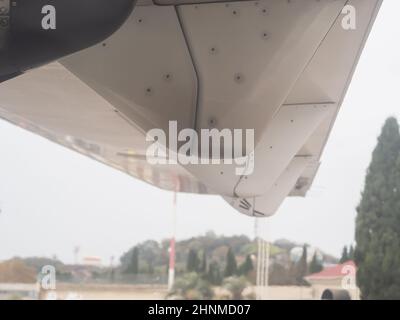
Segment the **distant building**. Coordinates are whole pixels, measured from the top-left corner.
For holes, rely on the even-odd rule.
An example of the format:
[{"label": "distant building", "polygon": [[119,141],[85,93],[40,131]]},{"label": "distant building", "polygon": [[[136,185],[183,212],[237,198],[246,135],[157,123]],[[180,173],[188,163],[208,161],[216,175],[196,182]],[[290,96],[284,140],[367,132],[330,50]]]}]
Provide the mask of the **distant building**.
[{"label": "distant building", "polygon": [[102,259],[100,257],[92,256],[88,256],[83,258],[83,265],[88,266],[101,267],[102,265]]},{"label": "distant building", "polygon": [[13,259],[0,263],[0,300],[5,299],[37,299],[39,294],[39,287],[37,283],[36,274],[35,270],[27,265],[20,259]]},{"label": "distant building", "polygon": [[359,290],[356,284],[356,273],[357,269],[354,261],[349,261],[342,264],[338,264],[333,266],[325,267],[322,271],[306,276],[305,280],[312,285],[312,294],[314,299],[320,299],[324,291],[328,289],[335,290],[347,290],[352,300],[360,300]]},{"label": "distant building", "polygon": [[37,283],[28,284],[24,283],[0,283],[0,300],[19,299],[37,300],[39,296],[40,289]]}]

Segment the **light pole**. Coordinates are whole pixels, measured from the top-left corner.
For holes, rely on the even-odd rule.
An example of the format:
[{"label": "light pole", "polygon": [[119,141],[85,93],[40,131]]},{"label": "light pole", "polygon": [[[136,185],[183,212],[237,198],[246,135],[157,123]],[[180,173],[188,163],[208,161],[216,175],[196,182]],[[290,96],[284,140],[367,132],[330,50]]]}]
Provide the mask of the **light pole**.
[{"label": "light pole", "polygon": [[172,233],[170,242],[169,253],[169,259],[168,280],[168,291],[170,291],[173,289],[175,278],[175,254],[176,232],[176,207],[177,197],[177,193],[175,190],[173,197],[173,210]]}]

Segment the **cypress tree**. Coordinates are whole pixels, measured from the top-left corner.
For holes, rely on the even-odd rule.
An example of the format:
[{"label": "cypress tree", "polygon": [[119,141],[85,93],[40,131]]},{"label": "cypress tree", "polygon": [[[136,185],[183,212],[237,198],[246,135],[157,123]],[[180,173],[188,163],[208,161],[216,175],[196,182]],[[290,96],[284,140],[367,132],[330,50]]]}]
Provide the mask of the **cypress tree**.
[{"label": "cypress tree", "polygon": [[214,261],[210,263],[209,268],[207,275],[207,279],[211,284],[216,285],[220,285],[222,282],[222,278],[220,269],[219,264],[215,261]]},{"label": "cypress tree", "polygon": [[192,249],[191,248],[188,255],[187,266],[187,271],[190,272],[198,272],[199,270],[199,259],[196,250]]},{"label": "cypress tree", "polygon": [[236,258],[231,248],[230,247],[227,253],[226,261],[225,276],[227,277],[235,275],[237,272],[237,265]]},{"label": "cypress tree", "polygon": [[320,272],[323,268],[322,264],[318,261],[317,257],[317,253],[314,253],[313,258],[310,264],[309,269],[310,274],[316,273]]},{"label": "cypress tree", "polygon": [[201,263],[200,269],[199,271],[204,274],[207,272],[207,257],[206,252],[204,249],[203,252]]},{"label": "cypress tree", "polygon": [[139,251],[138,247],[134,247],[130,256],[127,268],[125,272],[125,273],[132,274],[138,274],[139,272]]},{"label": "cypress tree", "polygon": [[304,243],[302,255],[299,261],[297,262],[295,270],[295,274],[296,280],[299,285],[303,285],[304,283],[304,279],[303,279],[307,274],[308,269],[307,258],[307,245],[305,244]]},{"label": "cypress tree", "polygon": [[341,263],[347,262],[349,259],[348,251],[347,246],[343,246],[345,247],[343,248],[341,257],[340,262]]},{"label": "cypress tree", "polygon": [[351,245],[349,250],[348,257],[349,260],[354,260],[354,249],[353,245]]},{"label": "cypress tree", "polygon": [[243,275],[245,276],[254,269],[252,260],[250,255],[247,255],[245,261],[240,265],[239,270],[239,275]]},{"label": "cypress tree", "polygon": [[365,184],[360,203],[357,208],[355,261],[358,267],[357,274],[357,281],[363,299],[400,299],[400,169],[400,139],[398,121],[394,118],[389,118],[384,125],[376,147],[373,153],[371,162],[366,175]]}]

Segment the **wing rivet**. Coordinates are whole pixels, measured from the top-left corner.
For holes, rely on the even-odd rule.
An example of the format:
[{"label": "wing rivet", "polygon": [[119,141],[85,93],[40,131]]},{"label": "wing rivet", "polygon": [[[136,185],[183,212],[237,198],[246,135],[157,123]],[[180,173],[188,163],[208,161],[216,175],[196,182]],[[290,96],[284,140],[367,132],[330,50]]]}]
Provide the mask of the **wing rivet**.
[{"label": "wing rivet", "polygon": [[240,73],[236,73],[234,76],[234,78],[235,82],[239,84],[243,82],[244,80],[244,76]]},{"label": "wing rivet", "polygon": [[218,53],[218,49],[214,46],[210,48],[210,54],[217,54]]},{"label": "wing rivet", "polygon": [[149,87],[145,89],[145,92],[147,96],[151,96],[153,93],[153,89],[150,87]]},{"label": "wing rivet", "polygon": [[164,78],[164,80],[168,82],[172,81],[173,77],[173,75],[169,73],[165,74],[163,78]]},{"label": "wing rivet", "polygon": [[217,120],[213,117],[211,117],[208,121],[209,127],[214,128],[215,128],[216,124],[217,124]]}]

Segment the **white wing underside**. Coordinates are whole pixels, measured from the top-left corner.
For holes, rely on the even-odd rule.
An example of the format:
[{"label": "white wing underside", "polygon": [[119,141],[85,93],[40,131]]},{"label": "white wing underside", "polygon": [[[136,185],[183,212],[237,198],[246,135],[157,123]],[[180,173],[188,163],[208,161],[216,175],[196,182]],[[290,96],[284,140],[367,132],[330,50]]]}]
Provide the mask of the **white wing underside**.
[{"label": "white wing underside", "polygon": [[[0,85],[0,116],[17,125],[163,189],[185,192],[221,195],[240,212],[253,216],[268,216],[275,213],[286,196],[306,196],[318,169],[320,157],[342,102],[368,34],[381,4],[381,0],[320,1],[302,0],[289,1],[275,0],[190,4],[173,6],[177,2],[160,0],[157,5],[140,3],[123,27],[105,42],[44,67],[32,71]],[[150,165],[146,160],[145,153],[147,146],[144,133],[153,128],[168,130],[169,120],[177,120],[180,128],[209,128],[211,118],[216,128],[244,129],[255,128],[255,172],[247,177],[236,176],[233,165],[208,166]],[[342,25],[344,5],[352,5],[356,10],[356,30],[345,30]]]}]

